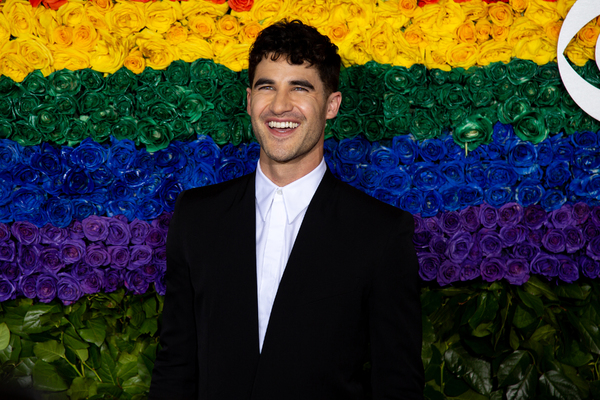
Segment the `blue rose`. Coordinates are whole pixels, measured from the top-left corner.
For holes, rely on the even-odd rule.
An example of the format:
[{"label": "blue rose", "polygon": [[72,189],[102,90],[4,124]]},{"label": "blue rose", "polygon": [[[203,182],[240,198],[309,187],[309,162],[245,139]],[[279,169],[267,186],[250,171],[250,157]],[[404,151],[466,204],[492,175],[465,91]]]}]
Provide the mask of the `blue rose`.
[{"label": "blue rose", "polygon": [[339,143],[335,151],[335,158],[339,159],[342,163],[357,164],[365,162],[371,146],[369,142],[361,136],[356,136],[358,137],[342,139]]},{"label": "blue rose", "polygon": [[593,149],[577,149],[575,156],[575,165],[583,171],[596,174],[600,172],[600,154],[597,150]]},{"label": "blue rose", "polygon": [[480,204],[483,200],[483,192],[482,188],[478,185],[473,183],[469,183],[462,186],[458,188],[458,197],[459,203],[461,208]]},{"label": "blue rose", "polygon": [[107,164],[108,168],[117,176],[120,176],[122,173],[131,168],[137,156],[137,151],[134,143],[132,140],[126,139],[120,140],[112,139],[112,144],[108,151]]},{"label": "blue rose", "polygon": [[335,166],[336,167],[335,174],[341,181],[352,184],[358,180],[362,171],[359,167],[359,164],[338,162]]},{"label": "blue rose", "polygon": [[565,196],[563,191],[556,189],[551,189],[546,191],[543,195],[541,199],[541,204],[544,209],[548,211],[556,210],[560,208],[564,204],[565,204],[567,200]]},{"label": "blue rose", "polygon": [[37,170],[48,176],[54,176],[63,173],[64,170],[59,151],[52,146],[44,142],[40,147],[38,151],[34,153],[31,159],[31,166]]},{"label": "blue rose", "polygon": [[399,203],[399,207],[404,210],[412,214],[420,214],[423,201],[422,191],[417,189],[412,189],[407,192],[405,192],[400,196]]},{"label": "blue rose", "polygon": [[86,218],[91,215],[99,214],[99,211],[95,204],[91,202],[88,199],[81,198],[72,200],[73,210],[73,218],[78,220],[82,220]]},{"label": "blue rose", "polygon": [[[219,164],[216,173],[218,182],[228,181],[235,178],[243,176],[245,172],[245,167],[244,162],[234,157],[230,158],[226,158],[219,160]],[[172,210],[172,208],[167,208],[167,210]]]},{"label": "blue rose", "polygon": [[157,196],[159,201],[163,206],[164,211],[168,212],[173,211],[176,199],[183,189],[180,183],[173,179],[169,178],[164,180],[157,192]]},{"label": "blue rose", "polygon": [[574,152],[573,147],[570,142],[569,138],[562,138],[561,135],[557,135],[552,138],[552,145],[554,156],[554,160],[562,161],[566,161],[569,163],[573,162]]},{"label": "blue rose", "polygon": [[514,168],[504,161],[495,161],[490,163],[486,170],[486,181],[489,186],[512,186],[517,182],[518,176]]},{"label": "blue rose", "polygon": [[94,171],[106,163],[108,154],[107,150],[100,144],[88,137],[81,142],[69,155],[69,160],[71,164],[83,168],[87,171]]},{"label": "blue rose", "polygon": [[113,173],[105,166],[99,166],[95,171],[91,171],[89,174],[96,187],[107,187],[114,181],[115,177]]},{"label": "blue rose", "polygon": [[135,214],[135,218],[142,220],[152,220],[159,217],[163,211],[163,207],[161,203],[154,199],[150,199],[146,198],[137,203],[137,211]]},{"label": "blue rose", "polygon": [[449,184],[454,185],[461,185],[465,183],[465,165],[463,161],[449,161],[441,164],[441,172],[444,176]]},{"label": "blue rose", "polygon": [[498,208],[512,200],[512,190],[510,186],[492,186],[486,190],[485,195],[485,200],[491,207]]},{"label": "blue rose", "polygon": [[538,149],[538,155],[537,162],[538,160],[538,165],[543,166],[547,166],[553,161],[554,157],[551,140],[548,138],[538,144],[537,151]]},{"label": "blue rose", "polygon": [[567,182],[571,177],[571,173],[569,169],[569,164],[565,161],[554,161],[546,168],[545,181],[547,186],[552,187],[556,187],[561,186]]},{"label": "blue rose", "polygon": [[[231,143],[227,144],[221,148],[221,158],[227,158],[234,157],[243,160],[246,158],[245,150],[245,146],[235,146]],[[159,165],[160,167],[160,165],[157,161],[157,165]],[[155,153],[156,154],[159,152]]]},{"label": "blue rose", "polygon": [[386,172],[383,176],[380,184],[382,187],[387,189],[398,194],[400,194],[410,190],[411,184],[411,179],[405,168],[406,167],[401,166],[391,171]]},{"label": "blue rose", "polygon": [[447,133],[442,139],[446,151],[445,160],[455,160],[464,157],[464,149],[459,146],[454,140],[453,136]]},{"label": "blue rose", "polygon": [[64,179],[63,188],[63,192],[68,195],[74,195],[90,193],[94,191],[95,186],[93,181],[88,174],[86,170],[80,167],[75,167],[67,171]]},{"label": "blue rose", "polygon": [[515,191],[515,197],[518,202],[525,207],[538,203],[541,199],[545,191],[543,187],[539,181],[535,180],[526,179],[519,184]]},{"label": "blue rose", "polygon": [[194,141],[190,144],[194,149],[193,155],[196,162],[200,163],[201,162],[211,166],[220,158],[220,149],[214,142],[210,136],[200,135],[197,140]]},{"label": "blue rose", "polygon": [[438,189],[446,183],[446,179],[441,173],[438,166],[434,164],[426,162],[421,162],[410,167],[410,172],[413,177],[413,183],[417,189],[424,191]]},{"label": "blue rose", "polygon": [[379,187],[381,180],[383,176],[383,171],[375,166],[373,163],[368,165],[364,164],[359,166],[362,171],[360,175],[359,185],[368,190],[372,190]]},{"label": "blue rose", "polygon": [[[173,173],[182,169],[187,162],[187,156],[176,142],[169,145],[169,146],[154,153],[155,159],[155,165],[160,169],[161,173],[166,174]],[[238,148],[243,150],[243,147]]]},{"label": "blue rose", "polygon": [[529,174],[535,167],[537,160],[537,151],[535,146],[531,142],[527,142],[516,140],[510,145],[507,157],[507,161],[515,170],[518,174]]},{"label": "blue rose", "polygon": [[467,182],[471,183],[475,183],[482,187],[486,186],[487,179],[486,178],[486,174],[487,170],[482,163],[473,163],[475,164],[470,164],[466,166],[465,173],[465,177]]},{"label": "blue rose", "polygon": [[595,149],[598,144],[598,138],[596,133],[587,131],[577,132],[570,136],[570,139],[574,147],[577,148]]},{"label": "blue rose", "polygon": [[[247,171],[254,171],[258,160],[260,155],[260,146],[257,142],[253,142],[246,145],[246,161],[245,159],[246,166]],[[329,159],[334,149],[328,150],[328,145],[336,146],[335,140],[328,140],[324,146],[326,154],[329,151],[329,155],[325,157]]]},{"label": "blue rose", "polygon": [[12,169],[10,173],[13,178],[13,184],[18,186],[30,184],[31,185],[37,185],[41,179],[41,174],[36,170],[30,166],[28,166],[21,164],[16,164]]},{"label": "blue rose", "polygon": [[145,186],[151,178],[151,171],[139,168],[133,168],[123,171],[120,175],[120,179],[124,182],[130,187],[135,188],[139,188]]},{"label": "blue rose", "polygon": [[493,142],[501,146],[505,145],[509,139],[515,138],[515,135],[512,126],[508,124],[503,124],[498,122],[493,126],[493,131],[492,138]]},{"label": "blue rose", "polygon": [[46,202],[43,206],[44,211],[48,217],[48,221],[53,225],[60,228],[66,228],[71,223],[73,216],[74,211],[73,206],[70,200],[66,198],[53,197]]},{"label": "blue rose", "polygon": [[421,215],[425,218],[432,217],[438,214],[438,212],[442,209],[444,205],[442,196],[440,195],[438,191],[432,190],[425,193],[423,199],[422,210]]},{"label": "blue rose", "polygon": [[200,163],[200,164],[196,165],[194,172],[192,174],[191,179],[189,183],[190,187],[199,187],[211,185],[216,183],[216,179],[215,174],[213,168],[210,167],[204,164]]},{"label": "blue rose", "polygon": [[438,139],[425,139],[418,143],[419,155],[427,162],[433,162],[443,160],[446,155],[446,148],[442,140]]},{"label": "blue rose", "polygon": [[372,192],[372,196],[377,199],[391,205],[396,206],[398,205],[399,193],[393,191],[386,188],[381,187],[376,189]]},{"label": "blue rose", "polygon": [[491,160],[498,160],[504,156],[504,147],[496,143],[490,143],[488,144],[481,145],[477,148],[480,149],[485,156],[481,158]]},{"label": "blue rose", "polygon": [[460,207],[459,189],[457,186],[449,185],[444,185],[439,189],[442,197],[444,209],[446,211],[457,211]]},{"label": "blue rose", "polygon": [[119,180],[115,180],[108,189],[108,198],[113,199],[124,199],[128,200],[136,197],[136,191],[131,187],[124,182]]},{"label": "blue rose", "polygon": [[26,215],[34,210],[40,210],[46,199],[45,192],[38,187],[26,185],[22,187],[14,192],[12,196],[11,208],[13,209],[13,213]]},{"label": "blue rose", "polygon": [[132,169],[147,171],[150,173],[155,170],[155,159],[153,154],[147,152],[145,148],[138,151],[138,152],[132,167]]},{"label": "blue rose", "polygon": [[18,163],[22,161],[22,156],[21,151],[22,147],[15,142],[7,139],[0,139],[0,171],[8,170]]},{"label": "blue rose", "polygon": [[394,136],[392,142],[392,146],[395,153],[399,158],[402,163],[406,165],[412,165],[417,157],[418,152],[416,140],[414,138],[411,134],[407,135],[400,135]]},{"label": "blue rose", "polygon": [[387,147],[379,145],[373,145],[371,151],[369,155],[369,159],[371,164],[378,169],[384,172],[394,169],[398,166],[399,162],[399,157],[395,154],[393,150]]},{"label": "blue rose", "polygon": [[10,180],[7,180],[0,178],[0,205],[6,205],[11,203],[12,201],[12,197],[14,190],[14,186]]}]

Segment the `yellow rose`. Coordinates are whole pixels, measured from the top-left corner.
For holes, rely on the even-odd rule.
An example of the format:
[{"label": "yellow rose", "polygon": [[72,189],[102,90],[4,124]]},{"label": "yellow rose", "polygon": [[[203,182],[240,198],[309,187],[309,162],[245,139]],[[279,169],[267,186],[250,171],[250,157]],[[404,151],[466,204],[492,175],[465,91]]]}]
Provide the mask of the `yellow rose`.
[{"label": "yellow rose", "polygon": [[53,42],[53,32],[59,25],[56,19],[56,13],[54,10],[48,9],[44,7],[37,7],[34,12],[34,36],[36,35],[45,44],[49,44]]},{"label": "yellow rose", "polygon": [[231,43],[225,47],[216,61],[234,71],[239,72],[243,70],[248,68],[248,57],[250,48],[250,44],[242,43]]},{"label": "yellow rose", "polygon": [[10,26],[4,14],[0,13],[0,49],[9,41],[10,37]]},{"label": "yellow rose", "polygon": [[425,48],[425,64],[429,70],[430,69],[437,68],[446,71],[450,71],[451,67],[446,63],[446,55],[445,51],[437,49],[429,48]]},{"label": "yellow rose", "polygon": [[146,65],[154,69],[159,70],[164,69],[170,65],[175,60],[179,59],[177,47],[170,46],[168,42],[161,37],[163,36],[148,29],[144,29],[140,34],[136,35],[136,39],[135,42],[146,60]]},{"label": "yellow rose", "polygon": [[556,3],[556,9],[560,16],[564,19],[573,5],[576,1],[577,0],[558,0]]},{"label": "yellow rose", "polygon": [[441,5],[439,8],[435,23],[436,33],[438,33],[440,37],[452,38],[453,40],[456,36],[456,31],[460,25],[462,25],[466,20],[465,15],[461,6],[453,2],[449,2]]},{"label": "yellow rose", "polygon": [[53,65],[53,59],[50,50],[37,38],[31,37],[29,38],[19,38],[15,39],[19,44],[19,54],[25,62],[30,68],[40,70],[46,76],[53,72],[52,63]]},{"label": "yellow rose", "polygon": [[79,24],[84,20],[85,14],[85,10],[83,1],[77,0],[71,0],[65,4],[60,7],[57,12],[57,19],[60,24],[66,25],[72,27]]},{"label": "yellow rose", "polygon": [[87,0],[89,1],[85,4],[86,8],[89,6],[93,7],[99,11],[100,13],[105,14],[109,11],[112,10],[114,4],[112,0]]},{"label": "yellow rose", "polygon": [[177,45],[178,52],[181,60],[190,63],[196,60],[201,58],[208,59],[214,59],[214,54],[211,45],[207,41],[200,37],[194,34],[190,34],[185,42],[181,43]]},{"label": "yellow rose", "polygon": [[268,26],[284,18],[288,17],[289,13],[290,0],[257,0],[249,12],[252,20],[257,21],[264,26]]},{"label": "yellow rose", "polygon": [[323,0],[301,0],[292,2],[290,14],[296,16],[306,24],[316,27],[320,27],[324,25],[329,21],[330,11],[330,7],[329,3]]},{"label": "yellow rose", "polygon": [[390,25],[384,22],[380,22],[366,32],[366,37],[367,49],[373,60],[381,64],[390,64],[395,60],[397,52],[394,43],[389,39],[395,36],[393,31]]},{"label": "yellow rose", "polygon": [[523,13],[527,8],[529,4],[529,0],[509,0],[509,4],[515,12],[519,13]]},{"label": "yellow rose", "polygon": [[568,59],[576,65],[581,67],[585,65],[590,59],[594,59],[594,49],[587,47],[583,47],[576,43],[572,42],[565,48],[565,54]]},{"label": "yellow rose", "polygon": [[530,0],[529,6],[524,13],[524,16],[528,18],[533,22],[541,26],[543,26],[550,22],[557,21],[562,18],[557,10],[557,6],[555,2],[550,2],[542,0]]},{"label": "yellow rose", "polygon": [[183,14],[183,17],[188,19],[193,16],[199,14],[203,14],[215,18],[219,17],[226,14],[229,9],[227,2],[220,4],[216,4],[206,0],[189,0],[187,1],[182,1],[181,6]]},{"label": "yellow rose", "polygon": [[401,34],[399,31],[394,37],[394,44],[396,47],[396,56],[392,63],[394,65],[407,67],[408,68],[414,64],[424,62],[424,47],[419,47],[419,45],[412,45],[406,40],[406,36]]},{"label": "yellow rose", "polygon": [[67,47],[71,45],[73,41],[73,28],[65,25],[60,25],[54,30],[53,35],[54,43],[60,46]]},{"label": "yellow rose", "polygon": [[404,38],[409,45],[423,47],[421,48],[427,47],[429,43],[427,40],[425,35],[419,26],[415,24],[411,24],[403,33]]},{"label": "yellow rose", "polygon": [[238,20],[230,15],[225,15],[218,20],[216,25],[219,32],[224,35],[233,37],[237,36],[240,31],[240,26]]},{"label": "yellow rose", "polygon": [[498,62],[509,63],[512,57],[512,47],[505,42],[489,41],[480,45],[479,54],[477,64],[481,66],[489,65],[491,63]]},{"label": "yellow rose", "polygon": [[502,26],[509,26],[513,23],[514,19],[514,12],[508,4],[499,2],[491,5],[488,9],[488,15],[491,20],[495,25]]},{"label": "yellow rose", "polygon": [[531,24],[531,22],[528,18],[524,17],[518,17],[515,21],[510,30],[507,40],[510,45],[514,47],[519,42],[530,39],[531,40],[537,39],[545,34],[543,28],[535,24]]},{"label": "yellow rose", "polygon": [[108,25],[105,14],[91,3],[86,3],[85,7],[86,11],[87,20],[93,25],[96,30],[102,30],[109,31]]},{"label": "yellow rose", "polygon": [[432,4],[425,7],[421,7],[422,12],[418,15],[413,18],[413,24],[418,25],[421,29],[424,32],[428,35],[433,31],[434,27],[440,8],[441,8],[439,4]]},{"label": "yellow rose", "polygon": [[373,15],[373,4],[366,2],[361,2],[349,0],[343,0],[331,7],[330,12],[330,19],[336,21],[345,21],[350,29],[353,30],[357,29],[368,30],[375,22]]},{"label": "yellow rose", "polygon": [[177,45],[186,41],[188,36],[188,28],[184,27],[177,21],[166,33],[165,38],[169,43],[173,45]]},{"label": "yellow rose", "polygon": [[90,67],[90,57],[88,53],[75,47],[65,48],[59,45],[52,45],[50,48],[52,52],[54,61],[54,66],[56,70],[64,69],[77,70],[85,69]]},{"label": "yellow rose", "polygon": [[345,40],[339,44],[339,53],[345,66],[356,65],[362,65],[371,60],[370,57],[365,50],[366,46],[362,32],[359,30],[353,30],[347,35]]},{"label": "yellow rose", "polygon": [[488,13],[488,4],[480,0],[471,0],[460,4],[467,20],[476,21],[487,17]]},{"label": "yellow rose", "polygon": [[139,74],[143,72],[146,66],[146,63],[142,53],[138,48],[133,48],[130,52],[128,56],[124,60],[124,66],[134,73]]},{"label": "yellow rose", "polygon": [[159,2],[155,2],[147,3],[146,14],[146,27],[159,33],[165,33],[177,21],[183,18],[181,6],[179,2],[175,1],[161,1]]},{"label": "yellow rose", "polygon": [[262,29],[261,25],[256,22],[247,22],[241,27],[240,42],[248,44],[253,44],[256,38]]},{"label": "yellow rose", "polygon": [[589,23],[579,31],[576,37],[576,41],[582,46],[587,47],[592,47],[596,46],[600,32],[600,28],[594,23]]},{"label": "yellow rose", "polygon": [[556,59],[556,45],[544,37],[541,36],[536,38],[527,38],[520,41],[513,47],[513,55],[518,58],[531,60],[540,65],[546,64]]},{"label": "yellow rose", "polygon": [[122,37],[126,37],[143,29],[146,23],[144,14],[144,4],[137,2],[131,2],[129,3],[117,3],[113,9],[106,14],[106,21],[111,32]]},{"label": "yellow rose", "polygon": [[92,50],[95,44],[98,37],[96,30],[92,24],[88,21],[87,21],[75,27],[73,31],[73,46],[78,49],[84,51],[88,52]]},{"label": "yellow rose", "polygon": [[398,5],[398,10],[404,15],[410,18],[412,18],[416,16],[418,9],[420,12],[420,9],[417,4],[417,0],[399,0]]},{"label": "yellow rose", "polygon": [[562,21],[554,21],[549,23],[544,26],[544,31],[546,34],[548,39],[551,40],[556,43],[558,42],[558,38],[562,27]]},{"label": "yellow rose", "polygon": [[510,32],[510,27],[499,26],[497,25],[493,25],[492,28],[492,36],[495,41],[505,41],[507,38]]},{"label": "yellow rose", "polygon": [[188,22],[188,27],[192,32],[197,34],[203,38],[209,38],[214,34],[216,30],[216,26],[214,20],[211,16],[199,14],[192,17]]},{"label": "yellow rose", "polygon": [[397,12],[395,13],[390,13],[383,11],[374,13],[374,19],[375,23],[384,22],[391,26],[394,31],[399,31],[405,28],[410,22],[410,18],[407,17]]},{"label": "yellow rose", "polygon": [[479,54],[479,50],[478,45],[474,44],[464,43],[459,43],[449,47],[446,54],[447,63],[454,68],[461,67],[466,69],[476,64]]},{"label": "yellow rose", "polygon": [[90,64],[93,70],[105,73],[113,73],[122,67],[127,50],[124,45],[122,39],[112,35],[105,31],[98,31],[99,36],[93,52],[90,53]]},{"label": "yellow rose", "polygon": [[478,43],[483,43],[488,41],[491,34],[492,26],[487,20],[479,20],[475,25],[477,40]]},{"label": "yellow rose", "polygon": [[477,32],[474,24],[470,19],[458,27],[457,32],[458,41],[461,43],[466,43],[475,44],[477,41]]},{"label": "yellow rose", "polygon": [[239,43],[239,41],[234,38],[217,33],[211,39],[210,37],[210,42],[214,53],[218,58],[225,47],[231,44]]},{"label": "yellow rose", "polygon": [[32,36],[34,27],[32,8],[28,2],[23,0],[7,0],[2,9],[2,13],[6,16],[10,29],[11,35],[15,37],[28,36]]},{"label": "yellow rose", "polygon": [[16,82],[20,82],[24,80],[27,75],[34,71],[31,67],[27,65],[19,54],[19,43],[15,40],[14,40],[7,43],[0,52],[0,73],[11,78]]}]

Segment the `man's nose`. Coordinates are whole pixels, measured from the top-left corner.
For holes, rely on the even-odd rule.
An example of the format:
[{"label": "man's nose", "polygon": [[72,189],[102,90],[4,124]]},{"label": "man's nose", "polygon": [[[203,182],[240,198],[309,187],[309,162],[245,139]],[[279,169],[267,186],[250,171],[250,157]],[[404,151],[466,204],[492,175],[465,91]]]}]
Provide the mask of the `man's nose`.
[{"label": "man's nose", "polygon": [[279,115],[291,110],[293,108],[291,100],[288,91],[279,91],[276,92],[272,100],[271,105],[271,110],[273,114]]}]

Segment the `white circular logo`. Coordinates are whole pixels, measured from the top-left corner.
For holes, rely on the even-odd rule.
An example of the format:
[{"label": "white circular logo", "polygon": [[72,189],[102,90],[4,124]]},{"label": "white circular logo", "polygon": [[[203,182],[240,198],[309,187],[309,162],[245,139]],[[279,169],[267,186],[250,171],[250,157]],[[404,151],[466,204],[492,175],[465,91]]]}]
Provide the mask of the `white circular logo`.
[{"label": "white circular logo", "polygon": [[[589,22],[600,15],[600,1],[596,0],[578,0],[572,7],[564,20],[558,39],[557,56],[559,71],[562,80],[565,87],[572,98],[582,110],[597,120],[600,120],[600,90],[583,79],[570,65],[564,55],[564,51],[572,38]],[[596,64],[600,69],[600,39],[596,44],[595,55],[596,53]]]}]

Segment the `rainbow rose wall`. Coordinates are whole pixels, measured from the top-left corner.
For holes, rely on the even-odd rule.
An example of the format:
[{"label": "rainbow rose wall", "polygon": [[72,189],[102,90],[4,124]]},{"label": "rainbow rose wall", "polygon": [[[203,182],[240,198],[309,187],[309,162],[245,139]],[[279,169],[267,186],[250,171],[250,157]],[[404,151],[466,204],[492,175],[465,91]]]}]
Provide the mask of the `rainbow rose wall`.
[{"label": "rainbow rose wall", "polygon": [[[299,19],[318,28],[338,46],[343,63],[339,86],[343,99],[339,115],[326,126],[325,159],[334,176],[377,198],[415,215],[414,245],[419,256],[424,330],[422,354],[426,377],[426,399],[600,399],[600,123],[583,110],[600,101],[598,97],[575,101],[577,88],[564,78],[566,67],[591,94],[600,88],[600,75],[595,52],[600,30],[600,7],[587,0],[534,0],[222,1],[3,0],[0,4],[0,379],[40,392],[48,399],[143,399],[147,394],[157,349],[166,268],[165,241],[175,201],[181,190],[222,182],[254,171],[259,153],[246,111],[247,53],[259,31],[282,18]],[[588,3],[588,13],[572,37],[561,37],[561,27],[577,4]],[[559,69],[559,36],[565,61]]]}]

